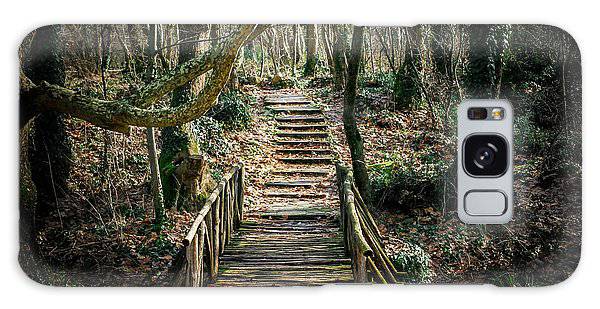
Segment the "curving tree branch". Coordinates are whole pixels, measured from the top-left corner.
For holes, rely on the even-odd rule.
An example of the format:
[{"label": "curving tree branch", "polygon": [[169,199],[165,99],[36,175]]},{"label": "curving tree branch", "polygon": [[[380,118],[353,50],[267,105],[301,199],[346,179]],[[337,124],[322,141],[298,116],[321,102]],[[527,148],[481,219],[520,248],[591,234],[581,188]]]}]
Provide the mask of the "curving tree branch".
[{"label": "curving tree branch", "polygon": [[[39,112],[50,111],[59,111],[84,120],[103,128],[127,134],[130,126],[157,127],[173,126],[183,124],[201,116],[214,105],[220,93],[225,86],[235,62],[238,51],[244,44],[253,39],[266,29],[267,25],[242,25],[239,31],[223,42],[200,56],[177,67],[170,72],[158,78],[144,87],[135,94],[125,99],[110,101],[91,98],[78,93],[72,90],[45,82],[35,84],[21,72],[21,83],[20,96],[22,111],[21,128]],[[206,85],[199,95],[192,101],[177,107],[170,107],[155,109],[149,108],[165,95],[209,71],[211,75]]]}]

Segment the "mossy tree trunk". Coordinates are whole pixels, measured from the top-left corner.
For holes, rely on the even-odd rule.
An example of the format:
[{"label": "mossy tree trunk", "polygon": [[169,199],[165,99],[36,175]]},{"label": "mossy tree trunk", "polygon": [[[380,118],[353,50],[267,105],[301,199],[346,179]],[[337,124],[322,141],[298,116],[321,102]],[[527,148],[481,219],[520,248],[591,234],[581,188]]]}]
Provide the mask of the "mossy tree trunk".
[{"label": "mossy tree trunk", "polygon": [[352,161],[353,171],[357,188],[366,203],[371,206],[371,201],[370,183],[364,153],[364,143],[358,128],[355,115],[355,107],[357,91],[357,82],[360,64],[362,57],[364,28],[360,27],[354,26],[351,49],[348,64],[348,68],[344,98],[344,103],[343,120],[345,133],[350,150]]},{"label": "mossy tree trunk", "polygon": [[419,82],[418,71],[419,53],[417,35],[415,28],[405,29],[406,44],[404,60],[397,71],[395,72],[393,92],[394,101],[397,103],[400,109],[406,109],[411,108],[419,97]]},{"label": "mossy tree trunk", "polygon": [[[67,189],[67,180],[71,169],[72,155],[71,143],[66,131],[65,118],[64,113],[49,111],[36,116],[33,123],[29,138],[28,151],[31,176],[37,192],[37,205],[34,210],[36,222],[43,222],[50,210],[57,209],[58,200]],[[59,38],[60,26],[46,26],[36,30],[31,43],[31,47],[24,63],[24,71],[34,83],[39,83],[43,81],[61,86],[65,86],[65,70],[61,45]],[[27,114],[28,110],[21,113]]]},{"label": "mossy tree trunk", "polygon": [[[194,191],[194,188],[188,188],[185,183],[180,183],[176,176],[175,172],[177,167],[181,162],[177,162],[180,158],[199,155],[199,150],[196,142],[191,132],[190,123],[179,126],[167,127],[162,130],[162,150],[160,156],[159,162],[163,185],[163,190],[167,207],[188,208],[190,205],[190,191]],[[173,91],[170,106],[177,107],[193,99],[191,83],[187,83]],[[178,45],[178,64],[183,64],[195,58],[196,54],[196,44],[192,43]],[[179,29],[179,40],[184,40],[189,39],[193,32],[192,26],[182,25]],[[216,39],[218,35],[218,25],[212,25],[210,31],[210,38],[215,40],[213,46],[217,44]]]},{"label": "mossy tree trunk", "polygon": [[315,74],[317,59],[317,32],[315,24],[309,24],[305,26],[306,34],[305,38],[306,42],[306,61],[303,75],[306,77],[313,77]]}]

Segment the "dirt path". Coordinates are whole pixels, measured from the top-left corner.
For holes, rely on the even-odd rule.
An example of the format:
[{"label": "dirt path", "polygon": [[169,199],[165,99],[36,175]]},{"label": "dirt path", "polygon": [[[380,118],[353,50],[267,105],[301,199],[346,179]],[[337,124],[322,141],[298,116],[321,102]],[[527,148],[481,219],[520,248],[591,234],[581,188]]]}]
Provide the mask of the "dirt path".
[{"label": "dirt path", "polygon": [[268,140],[257,146],[257,157],[246,163],[249,182],[247,186],[249,205],[245,220],[222,255],[218,279],[214,286],[269,286],[292,285],[317,285],[341,282],[351,282],[353,278],[349,258],[345,257],[342,238],[337,220],[338,204],[334,181],[333,155],[330,147],[329,128],[321,110],[304,96],[281,92],[265,93],[263,104],[258,106],[260,111],[257,136],[267,136]]}]

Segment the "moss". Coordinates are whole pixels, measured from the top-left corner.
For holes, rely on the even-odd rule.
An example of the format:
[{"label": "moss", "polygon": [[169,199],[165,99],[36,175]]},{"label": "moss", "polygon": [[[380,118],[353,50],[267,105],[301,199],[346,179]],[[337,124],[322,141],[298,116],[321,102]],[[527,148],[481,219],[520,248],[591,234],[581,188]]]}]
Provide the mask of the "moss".
[{"label": "moss", "polygon": [[392,260],[397,270],[406,272],[409,277],[409,280],[417,282],[426,282],[435,275],[431,267],[431,259],[428,253],[419,246],[409,242],[404,242],[397,252],[392,256]]},{"label": "moss", "polygon": [[190,130],[188,126],[182,126],[180,127],[169,127],[162,130],[162,138],[163,141],[161,154],[159,160],[159,166],[161,174],[161,178],[165,203],[166,207],[176,207],[179,209],[188,207],[186,201],[177,197],[186,196],[185,192],[185,188],[180,188],[175,178],[174,173],[176,167],[173,162],[176,155],[182,152],[186,152],[192,155],[199,155],[198,143],[194,137],[190,134]]},{"label": "moss", "polygon": [[224,137],[224,132],[222,124],[213,118],[207,117],[200,117],[200,118],[190,123],[190,131],[193,137],[194,146],[196,144],[199,153],[203,153],[210,156],[217,156],[225,154],[229,151],[229,146]]},{"label": "moss", "polygon": [[217,104],[207,112],[207,116],[208,116],[220,122],[225,129],[234,130],[244,129],[248,127],[252,120],[252,116],[249,103],[253,98],[237,90],[222,93]]},{"label": "moss", "polygon": [[394,101],[400,105],[396,106],[401,110],[406,110],[414,107],[419,98],[419,88],[418,73],[414,67],[413,58],[409,57],[405,62],[401,68],[395,75],[392,89]]},{"label": "moss", "polygon": [[163,129],[162,137],[163,139],[162,151],[159,160],[164,198],[166,207],[176,207],[179,209],[190,209],[198,205],[197,201],[187,199],[189,195],[186,186],[179,186],[175,178],[174,174],[176,167],[174,160],[177,155],[181,153],[187,153],[190,155],[201,155],[216,156],[224,154],[228,151],[229,147],[224,138],[223,131],[220,123],[209,117],[202,117],[184,126],[178,127],[171,127]]},{"label": "moss", "polygon": [[444,194],[444,182],[450,173],[452,168],[452,162],[445,160],[438,153],[433,150],[423,151],[419,152],[416,151],[409,154],[391,156],[389,161],[369,166],[369,172],[371,180],[371,184],[376,204],[382,206],[398,208],[405,210],[430,206],[441,207]]}]

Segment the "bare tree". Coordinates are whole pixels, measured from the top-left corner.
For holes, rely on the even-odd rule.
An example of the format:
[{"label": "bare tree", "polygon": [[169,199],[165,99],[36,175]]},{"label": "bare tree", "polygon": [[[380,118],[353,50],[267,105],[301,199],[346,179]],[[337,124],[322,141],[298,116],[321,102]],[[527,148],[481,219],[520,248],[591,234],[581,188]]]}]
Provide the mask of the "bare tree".
[{"label": "bare tree", "polygon": [[[154,128],[148,127],[146,131],[148,155],[150,163],[151,177],[151,183],[153,202],[155,214],[155,227],[159,230],[161,230],[166,218],[162,188],[161,176],[159,170],[158,158],[156,146]],[[145,51],[148,62],[146,72],[146,80],[148,81],[152,79],[155,73],[156,61],[157,39],[157,25],[149,25],[148,45]]]},{"label": "bare tree", "polygon": [[345,84],[346,84],[348,64],[347,65],[348,42],[348,31],[346,25],[336,25],[335,28],[335,40],[332,55],[334,67],[334,73],[333,71],[334,79],[334,87],[337,91],[343,89]]}]

